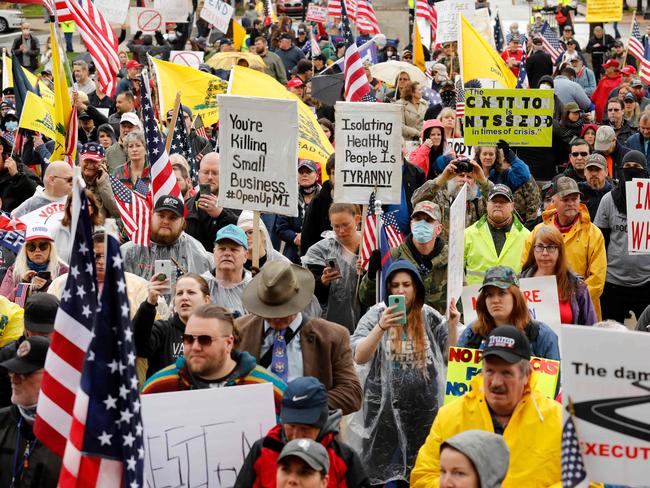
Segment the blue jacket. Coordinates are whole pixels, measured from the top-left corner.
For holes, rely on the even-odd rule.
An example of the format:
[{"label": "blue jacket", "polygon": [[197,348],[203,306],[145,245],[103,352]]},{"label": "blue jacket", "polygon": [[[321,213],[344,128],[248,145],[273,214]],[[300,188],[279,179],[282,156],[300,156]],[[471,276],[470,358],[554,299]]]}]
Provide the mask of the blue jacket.
[{"label": "blue jacket", "polygon": [[637,132],[631,136],[626,140],[625,146],[631,150],[635,150],[639,151],[645,155],[646,159],[650,159],[650,141],[648,145],[648,150],[645,149],[645,138],[639,133],[641,132]]}]

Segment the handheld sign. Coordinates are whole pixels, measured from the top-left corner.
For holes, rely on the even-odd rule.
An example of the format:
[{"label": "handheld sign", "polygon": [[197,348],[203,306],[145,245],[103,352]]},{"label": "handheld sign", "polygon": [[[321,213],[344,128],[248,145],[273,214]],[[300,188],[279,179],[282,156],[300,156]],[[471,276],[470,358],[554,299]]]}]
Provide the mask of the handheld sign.
[{"label": "handheld sign", "polygon": [[154,0],[154,8],[160,11],[165,22],[184,23],[188,21],[188,14],[190,10],[190,6],[187,0]]},{"label": "handheld sign", "polygon": [[297,178],[298,116],[297,101],[223,95],[218,95],[220,117],[219,145],[221,166],[220,179],[219,205],[228,208],[266,212],[290,216],[298,216],[298,185]]},{"label": "handheld sign", "polygon": [[200,13],[200,17],[212,24],[216,28],[225,34],[227,33],[230,21],[234,13],[234,8],[230,5],[220,0],[206,0]]},{"label": "handheld sign", "polygon": [[317,5],[310,3],[308,6],[308,8],[306,16],[306,20],[321,23],[326,23],[327,19],[327,7]]},{"label": "handheld sign", "polygon": [[501,138],[513,146],[551,147],[552,143],[552,128],[554,108],[554,90],[522,89],[467,89],[466,93],[465,106],[465,126],[464,139],[466,144],[474,146],[495,146]]},{"label": "handheld sign", "polygon": [[586,22],[590,23],[611,22],[621,22],[623,11],[623,0],[586,0]]},{"label": "handheld sign", "polygon": [[449,243],[448,248],[449,252],[447,274],[447,316],[449,316],[448,309],[451,298],[459,299],[463,290],[464,264],[464,237],[467,194],[467,186],[465,183],[450,208],[449,217]]},{"label": "handheld sign", "polygon": [[269,383],[262,384],[203,389],[141,396],[144,433],[146,486],[153,488],[191,486],[233,486],[252,444],[267,433],[276,423],[273,395],[273,385]]},{"label": "handheld sign", "polygon": [[460,156],[464,156],[472,160],[474,156],[474,149],[471,145],[466,145],[463,138],[451,138],[447,140],[448,150],[449,153],[455,153],[456,157]]},{"label": "handheld sign", "polygon": [[204,54],[206,54],[202,51],[176,51],[172,50],[170,53],[170,61],[176,64],[187,66],[197,69],[202,62],[203,64]]},{"label": "handheld sign", "polygon": [[131,7],[129,11],[129,21],[131,34],[134,34],[139,31],[143,33],[154,33],[154,32],[162,29],[163,19],[161,12],[155,9],[151,8]]},{"label": "handheld sign", "polygon": [[130,0],[95,0],[94,3],[95,8],[102,12],[102,14],[109,23],[116,24],[120,24],[124,23],[127,17],[129,9]]},{"label": "handheld sign", "polygon": [[335,106],[336,172],[334,202],[367,204],[373,190],[382,204],[399,204],[401,199],[402,171],[402,138],[401,134],[402,118],[400,107],[393,104],[387,104],[352,102],[337,102]]},{"label": "handheld sign", "polygon": [[650,179],[634,179],[626,183],[627,230],[628,236],[628,250],[630,254],[650,254]]},{"label": "handheld sign", "polygon": [[458,16],[461,12],[468,20],[472,21],[475,8],[475,2],[471,0],[446,0],[436,3],[435,8],[437,13],[438,21],[436,33],[436,43],[442,43],[457,41],[459,37],[458,32]]}]

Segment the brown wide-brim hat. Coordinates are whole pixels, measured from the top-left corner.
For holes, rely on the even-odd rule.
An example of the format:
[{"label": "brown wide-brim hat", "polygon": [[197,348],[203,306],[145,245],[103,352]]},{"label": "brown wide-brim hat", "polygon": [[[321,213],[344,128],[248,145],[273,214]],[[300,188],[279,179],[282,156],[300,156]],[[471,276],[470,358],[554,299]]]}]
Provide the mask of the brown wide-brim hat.
[{"label": "brown wide-brim hat", "polygon": [[295,314],[304,310],[310,302],[314,293],[315,283],[314,277],[310,271],[299,266],[283,260],[269,261],[245,288],[242,297],[243,304],[249,313],[265,318],[282,318]]}]

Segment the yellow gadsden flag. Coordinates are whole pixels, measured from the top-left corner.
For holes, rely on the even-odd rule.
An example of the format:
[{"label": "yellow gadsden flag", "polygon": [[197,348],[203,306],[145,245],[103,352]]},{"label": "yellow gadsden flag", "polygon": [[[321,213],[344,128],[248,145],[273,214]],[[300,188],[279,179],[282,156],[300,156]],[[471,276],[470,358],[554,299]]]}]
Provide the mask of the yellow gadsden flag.
[{"label": "yellow gadsden flag", "polygon": [[[54,105],[54,95],[52,90],[41,80],[35,75],[25,68],[22,67],[23,72],[30,83],[34,88],[38,90],[43,100],[52,105]],[[3,50],[2,64],[3,68],[2,78],[3,78],[2,84],[3,88],[9,87],[13,87],[12,60]]]},{"label": "yellow gadsden flag", "polygon": [[155,70],[161,106],[161,118],[166,117],[166,113],[174,107],[177,92],[182,92],[182,103],[192,110],[193,116],[200,115],[205,125],[212,125],[218,121],[217,95],[226,93],[228,82],[218,77],[190,67],[160,60],[149,57]]},{"label": "yellow gadsden flag", "polygon": [[20,119],[19,127],[38,132],[51,139],[56,139],[56,133],[53,115],[54,107],[32,92],[27,92],[26,97]]},{"label": "yellow gadsden flag", "polygon": [[413,39],[413,64],[419,68],[424,72],[426,69],[424,51],[421,38],[419,31],[417,19],[416,17],[414,24]]},{"label": "yellow gadsden flag", "polygon": [[498,84],[497,88],[515,88],[517,83],[517,79],[499,55],[475,29],[463,15],[459,13],[460,21],[460,45],[459,50],[463,80],[464,83],[470,80],[477,79],[487,79],[495,81]]},{"label": "yellow gadsden flag", "polygon": [[[55,31],[55,23],[51,21],[50,25],[52,58],[52,65],[55,103],[52,113],[55,133],[53,138],[54,142],[54,148],[50,160],[53,161],[66,161],[66,134],[72,112],[72,105],[71,101],[63,63],[60,57],[60,52],[57,35]],[[76,149],[71,156],[74,161]]]},{"label": "yellow gadsden flag", "polygon": [[308,159],[319,162],[323,168],[323,175],[325,175],[324,167],[328,157],[334,150],[319,124],[313,111],[298,98],[272,77],[264,73],[241,66],[234,66],[230,78],[229,95],[251,96],[278,99],[298,100],[299,130],[299,158]]}]

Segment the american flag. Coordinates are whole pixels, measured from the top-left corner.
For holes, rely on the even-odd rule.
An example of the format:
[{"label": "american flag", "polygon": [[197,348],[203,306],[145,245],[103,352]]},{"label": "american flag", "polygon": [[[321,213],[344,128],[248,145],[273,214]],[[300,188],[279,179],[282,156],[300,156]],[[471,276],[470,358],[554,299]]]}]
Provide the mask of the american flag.
[{"label": "american flag", "polygon": [[523,51],[522,52],[522,56],[519,68],[517,81],[516,88],[528,88],[528,84],[527,73],[525,68],[526,58],[527,58],[526,43],[527,42],[523,41],[522,46]]},{"label": "american flag", "polygon": [[121,67],[121,63],[118,56],[118,40],[112,28],[99,10],[95,8],[91,0],[57,0],[57,10],[60,3],[65,4],[71,15],[70,20],[74,20],[86,47],[92,58],[96,67],[99,82],[104,92],[110,96],[114,96],[117,80],[117,74]]},{"label": "american flag", "polygon": [[357,26],[359,30],[374,35],[381,33],[376,15],[375,14],[374,9],[370,0],[358,0],[357,7]]},{"label": "american flag", "polygon": [[198,183],[198,171],[197,164],[194,153],[190,145],[187,130],[185,123],[183,109],[180,109],[174,126],[170,148],[170,154],[180,154],[187,160],[190,170],[190,176],[194,186]]},{"label": "american flag", "polygon": [[[364,269],[367,269],[368,261],[373,250],[377,249],[377,233],[376,200],[375,192],[372,192],[369,200],[368,209],[365,219],[363,230],[360,256]],[[405,240],[399,228],[395,215],[395,211],[385,213],[381,216],[382,228],[386,235],[387,242],[389,247],[397,247]]]},{"label": "american flag", "polygon": [[111,186],[120,214],[124,227],[130,239],[137,245],[148,246],[150,241],[150,232],[151,210],[150,206],[146,197],[135,188],[133,191],[127,187],[113,175],[109,175]]},{"label": "american flag", "polygon": [[203,123],[201,115],[197,115],[194,119],[193,124],[193,128],[199,136],[208,139],[208,136],[205,127]]},{"label": "american flag", "polygon": [[564,49],[561,44],[559,40],[558,36],[555,30],[545,20],[540,32],[543,48],[551,57],[553,63],[555,63],[559,56],[563,53]]},{"label": "american flag", "polygon": [[74,19],[67,5],[65,0],[55,0],[55,3],[58,21],[61,22],[66,22]]},{"label": "american flag", "polygon": [[458,76],[455,81],[456,95],[456,117],[464,117],[465,99],[465,94],[464,87],[462,81],[462,77]]},{"label": "american flag", "polygon": [[[95,262],[88,205],[84,190],[75,184],[73,191],[73,219],[72,226],[73,244],[68,275],[61,297],[60,307],[56,316],[50,348],[46,360],[34,427],[34,433],[44,445],[59,456],[63,457],[67,440],[70,436],[75,399],[80,384],[85,355],[92,338],[95,313],[98,306],[97,300]],[[70,464],[75,465],[74,459],[64,458],[62,472],[70,469]]]},{"label": "american flag", "polygon": [[154,205],[161,196],[172,195],[182,199],[181,192],[176,180],[165,146],[165,140],[160,133],[156,121],[148,89],[148,84],[145,79],[141,76],[141,101],[143,124],[145,138],[147,145],[147,151],[151,170],[153,199]]},{"label": "american flag", "polygon": [[494,37],[495,47],[497,52],[501,52],[503,50],[504,42],[504,37],[500,19],[498,11],[495,17],[495,23],[493,31]]},{"label": "american flag", "polygon": [[332,17],[335,18],[340,18],[341,16],[341,0],[329,0],[328,3],[328,8],[327,15]]},{"label": "american flag", "polygon": [[[580,486],[587,485],[586,479],[587,475],[581,450],[572,414],[570,413],[563,427],[562,440],[562,486],[565,488],[572,488]],[[572,411],[572,404],[569,399],[569,410]]]},{"label": "american flag", "polygon": [[363,97],[370,92],[370,87],[364,70],[359,52],[351,31],[348,18],[346,14],[346,6],[342,3],[342,32],[346,41],[346,48],[344,58],[344,76],[345,100],[355,102],[362,101]]},{"label": "american flag", "polygon": [[313,29],[310,28],[310,41],[309,39],[311,57],[312,59],[316,56],[322,53],[319,45],[314,35]]},{"label": "american flag", "polygon": [[356,22],[357,0],[345,0],[345,10],[342,10],[342,0],[329,0],[328,5],[328,10],[327,15],[336,18],[341,18],[345,16],[347,10],[347,17],[354,22]]},{"label": "american flag", "polygon": [[[384,301],[387,297],[387,292],[385,282],[384,270],[387,270],[393,262],[390,253],[390,249],[397,246],[404,240],[398,228],[397,223],[393,212],[382,215],[379,233],[379,248],[381,259],[381,270],[378,277],[379,293],[378,301]],[[400,239],[396,244],[395,239]]]},{"label": "american flag", "polygon": [[427,0],[416,0],[415,13],[416,19],[421,18],[427,21],[430,25],[431,38],[431,42],[435,42],[438,22],[437,13],[433,5],[429,4]]},{"label": "american flag", "polygon": [[59,488],[95,487],[143,487],[144,449],[140,402],[135,362],[136,358],[129,304],[126,288],[122,257],[117,239],[107,233],[105,258],[106,268],[99,309],[97,313],[93,339],[90,344],[84,365],[80,388],[75,402],[74,419],[64,459],[78,461],[77,472],[69,469],[62,472],[59,481]]},{"label": "american flag", "polygon": [[650,82],[650,62],[646,56],[646,52],[638,24],[635,17],[633,21],[631,33],[627,46],[628,52],[639,61],[640,66],[639,75],[642,81],[648,85]]}]

